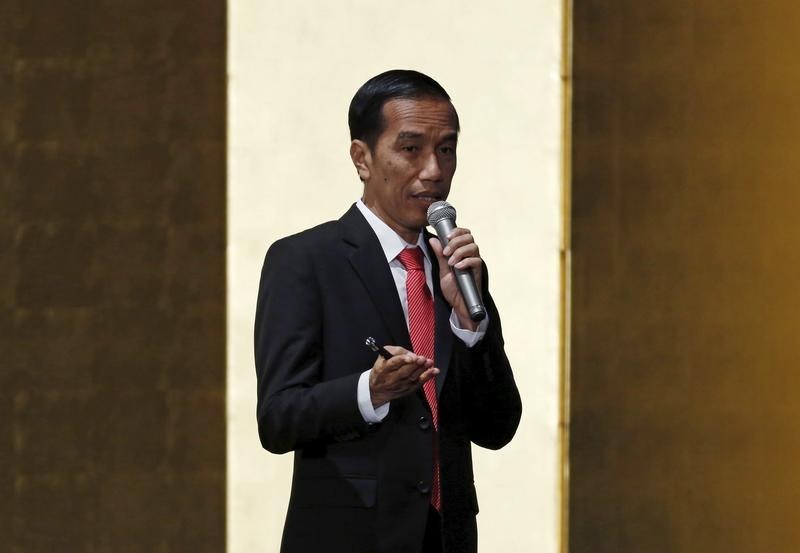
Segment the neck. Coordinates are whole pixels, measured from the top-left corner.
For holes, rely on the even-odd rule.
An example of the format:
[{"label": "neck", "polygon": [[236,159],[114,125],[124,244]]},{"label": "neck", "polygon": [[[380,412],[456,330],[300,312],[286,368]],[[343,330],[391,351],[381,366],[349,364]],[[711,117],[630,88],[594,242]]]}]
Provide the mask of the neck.
[{"label": "neck", "polygon": [[382,213],[380,209],[376,209],[375,204],[371,205],[365,201],[363,196],[361,200],[368,209],[379,219],[391,229],[407,243],[416,245],[423,228],[417,229],[410,229],[397,224]]}]

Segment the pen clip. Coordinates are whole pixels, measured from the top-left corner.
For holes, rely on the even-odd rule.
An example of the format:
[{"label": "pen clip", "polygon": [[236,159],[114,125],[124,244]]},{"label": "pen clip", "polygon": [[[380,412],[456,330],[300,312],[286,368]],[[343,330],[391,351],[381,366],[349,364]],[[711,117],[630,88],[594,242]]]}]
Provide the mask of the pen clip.
[{"label": "pen clip", "polygon": [[373,352],[377,353],[382,357],[387,360],[392,358],[392,354],[383,347],[378,345],[373,337],[368,337],[365,341],[365,343]]},{"label": "pen clip", "polygon": [[374,338],[370,336],[366,338],[365,342],[366,346],[370,348],[373,352],[379,353],[380,349],[376,342]]}]

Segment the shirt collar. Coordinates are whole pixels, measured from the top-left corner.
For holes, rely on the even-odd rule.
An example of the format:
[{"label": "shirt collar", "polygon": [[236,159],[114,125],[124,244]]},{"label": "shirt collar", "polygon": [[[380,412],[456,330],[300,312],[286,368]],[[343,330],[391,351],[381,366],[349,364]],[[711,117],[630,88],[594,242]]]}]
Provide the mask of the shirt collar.
[{"label": "shirt collar", "polygon": [[356,202],[356,206],[362,214],[378,238],[387,261],[392,262],[402,250],[406,248],[420,247],[426,259],[430,262],[428,250],[424,245],[424,233],[420,232],[416,244],[412,244],[407,242],[402,238],[363,203],[362,198]]}]

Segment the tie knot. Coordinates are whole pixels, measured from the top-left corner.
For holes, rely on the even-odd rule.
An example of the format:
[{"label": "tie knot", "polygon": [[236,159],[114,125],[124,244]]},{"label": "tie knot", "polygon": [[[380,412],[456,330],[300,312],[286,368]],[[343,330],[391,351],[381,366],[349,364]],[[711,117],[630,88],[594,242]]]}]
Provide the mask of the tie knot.
[{"label": "tie knot", "polygon": [[405,248],[399,253],[397,257],[404,266],[407,271],[418,270],[424,270],[423,257],[423,253],[419,247],[415,247],[413,248]]}]

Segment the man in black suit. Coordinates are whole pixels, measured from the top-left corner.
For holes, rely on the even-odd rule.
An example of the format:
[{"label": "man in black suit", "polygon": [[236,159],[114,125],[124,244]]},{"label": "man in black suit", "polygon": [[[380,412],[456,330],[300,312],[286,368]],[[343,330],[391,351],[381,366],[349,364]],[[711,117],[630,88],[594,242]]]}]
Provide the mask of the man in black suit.
[{"label": "man in black suit", "polygon": [[[512,440],[521,416],[521,402],[504,349],[500,318],[489,293],[485,268],[470,230],[459,228],[451,232],[447,248],[425,230],[428,205],[447,197],[455,170],[459,120],[448,95],[436,81],[416,71],[392,70],[372,78],[359,89],[350,105],[351,157],[363,186],[363,197],[338,219],[275,242],[267,253],[261,277],[255,325],[255,355],[258,384],[257,421],[262,446],[274,453],[294,452],[294,477],[281,548],[282,553],[473,552],[477,550],[476,503],[470,443],[496,450]],[[453,267],[471,271],[487,308],[488,317],[479,324],[471,320],[455,281]],[[363,344],[368,335],[385,345],[391,358],[378,357]],[[429,339],[427,355],[412,352],[412,344]],[[428,326],[420,322],[417,301],[428,306]],[[405,256],[413,253],[419,264],[412,268]],[[420,286],[409,284],[414,270]]]}]

